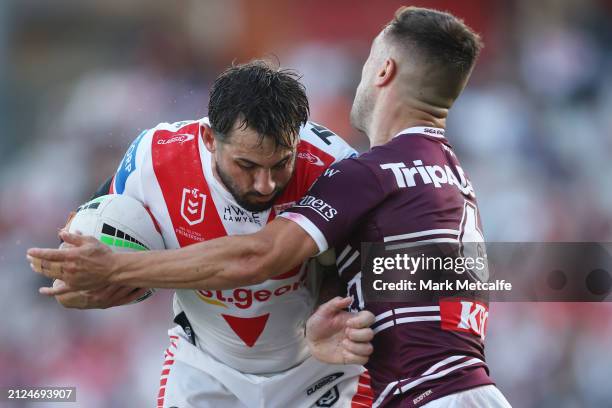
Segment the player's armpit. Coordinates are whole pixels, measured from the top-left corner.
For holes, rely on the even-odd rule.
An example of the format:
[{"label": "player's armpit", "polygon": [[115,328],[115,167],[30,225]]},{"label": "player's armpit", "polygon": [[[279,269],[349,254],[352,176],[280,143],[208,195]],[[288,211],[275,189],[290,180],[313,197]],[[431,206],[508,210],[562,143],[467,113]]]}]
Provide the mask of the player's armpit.
[{"label": "player's armpit", "polygon": [[338,276],[338,269],[336,264],[334,263],[330,265],[322,265],[318,260],[315,260],[317,272],[321,274],[321,283],[318,295],[316,306],[317,307],[330,300],[335,297],[343,295],[343,286]]}]

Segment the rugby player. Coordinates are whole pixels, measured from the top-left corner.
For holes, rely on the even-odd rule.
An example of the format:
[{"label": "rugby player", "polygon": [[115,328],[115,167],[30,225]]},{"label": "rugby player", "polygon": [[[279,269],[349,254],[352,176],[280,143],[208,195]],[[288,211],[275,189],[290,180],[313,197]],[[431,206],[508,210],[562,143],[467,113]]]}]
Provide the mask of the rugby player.
[{"label": "rugby player", "polygon": [[[218,237],[256,232],[303,196],[314,181],[328,166],[356,153],[347,143],[324,127],[307,121],[308,103],[303,87],[291,72],[274,69],[261,61],[230,68],[217,78],[211,90],[208,117],[200,120],[161,124],[137,137],[128,150],[112,179],[100,188],[96,195],[111,193],[130,195],[146,205],[157,224],[168,248],[177,248]],[[338,366],[322,363],[309,356],[304,334],[304,326],[316,299],[316,271],[303,262],[264,282],[225,290],[200,290],[198,285],[176,291],[174,299],[175,328],[170,331],[170,346],[166,351],[158,399],[158,407],[273,407],[348,406],[356,399],[371,403],[371,395],[357,395],[358,382],[367,383],[367,375],[361,365]],[[66,306],[82,308],[123,304],[143,293],[117,284],[91,291],[73,291],[57,297]],[[341,336],[347,324],[364,334],[366,343],[374,335],[368,327],[374,319],[370,312],[359,315],[343,311],[350,299],[337,298],[326,308],[328,321],[337,325],[337,332]],[[346,362],[365,363],[370,350],[363,355],[347,355]],[[58,279],[53,286],[58,289],[64,283]]]},{"label": "rugby player", "polygon": [[[339,273],[353,299],[352,310],[369,310],[376,314],[374,352],[366,366],[370,374],[375,406],[396,407],[509,407],[508,403],[491,380],[484,356],[485,313],[475,314],[472,310],[487,310],[488,304],[471,301],[430,304],[368,302],[361,294],[362,275],[373,272],[361,269],[359,248],[362,242],[391,242],[415,245],[437,242],[461,244],[468,236],[471,241],[484,241],[474,190],[445,135],[446,118],[449,110],[466,85],[482,45],[479,36],[460,20],[450,14],[424,8],[402,7],[373,41],[369,56],[364,65],[351,114],[351,124],[368,135],[372,148],[369,152],[333,165],[311,188],[306,197],[255,234],[209,241],[174,251],[133,254],[114,254],[92,239],[62,232],[61,237],[81,247],[64,254],[56,250],[34,250],[29,254],[58,264],[48,264],[44,275],[62,277],[73,287],[95,287],[111,282],[135,287],[192,286],[213,290],[240,284],[257,284],[331,247],[338,248]],[[313,356],[328,362],[341,362],[341,355],[318,345],[331,331],[325,329],[325,320],[316,313],[308,321],[307,335]]]}]

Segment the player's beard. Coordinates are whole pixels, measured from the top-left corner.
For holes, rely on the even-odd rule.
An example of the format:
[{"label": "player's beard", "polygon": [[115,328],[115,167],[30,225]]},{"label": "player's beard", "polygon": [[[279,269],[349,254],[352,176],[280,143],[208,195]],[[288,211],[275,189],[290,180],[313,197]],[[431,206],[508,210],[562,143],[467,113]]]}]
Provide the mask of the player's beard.
[{"label": "player's beard", "polygon": [[224,185],[239,205],[246,210],[252,212],[260,212],[271,208],[275,200],[284,191],[286,184],[276,188],[271,199],[265,202],[254,202],[248,199],[260,197],[263,195],[255,191],[245,192],[247,193],[241,192],[237,185],[232,180],[231,176],[224,172],[220,166],[216,162],[216,171]]}]

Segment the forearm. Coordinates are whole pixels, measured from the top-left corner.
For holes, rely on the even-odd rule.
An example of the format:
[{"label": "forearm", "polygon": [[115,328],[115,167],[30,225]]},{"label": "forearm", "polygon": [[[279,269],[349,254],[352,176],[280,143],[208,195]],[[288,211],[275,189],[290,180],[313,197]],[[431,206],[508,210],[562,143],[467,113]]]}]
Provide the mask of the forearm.
[{"label": "forearm", "polygon": [[225,289],[256,284],[281,271],[276,271],[275,264],[267,261],[268,243],[254,236],[232,236],[199,243],[179,249],[159,251],[114,254],[116,262],[111,278],[111,283],[133,287],[142,287],[188,289]]}]

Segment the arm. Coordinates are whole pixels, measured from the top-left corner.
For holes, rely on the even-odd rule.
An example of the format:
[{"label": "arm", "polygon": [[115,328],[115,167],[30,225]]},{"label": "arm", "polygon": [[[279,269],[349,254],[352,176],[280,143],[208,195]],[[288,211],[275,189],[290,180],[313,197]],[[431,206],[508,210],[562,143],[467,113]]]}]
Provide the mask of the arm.
[{"label": "arm", "polygon": [[148,254],[142,253],[117,254],[116,272],[110,276],[110,282],[136,287],[141,286],[152,287],[213,289],[223,289],[256,284],[287,271],[319,252],[317,246],[307,233],[294,223],[283,219],[276,219],[255,234],[225,237],[188,246],[177,250],[155,251]]},{"label": "arm", "polygon": [[32,248],[27,253],[34,270],[46,276],[63,280],[71,290],[80,290],[98,288],[109,283],[131,287],[222,289],[259,283],[294,267],[319,252],[316,242],[298,224],[278,217],[254,235],[231,236],[199,243],[175,250],[153,251],[134,253],[115,253],[94,238],[61,231],[60,238],[75,247],[62,250]]},{"label": "arm", "polygon": [[113,283],[134,287],[222,289],[255,284],[291,269],[311,256],[345,240],[364,214],[370,210],[385,197],[374,174],[362,165],[349,159],[334,166],[335,172],[327,177],[320,177],[306,196],[287,212],[282,214],[255,234],[227,237],[203,242],[179,249],[125,254],[114,254],[92,237],[84,237],[61,231],[59,237],[77,247],[63,251],[33,248],[28,251],[28,256],[34,270],[46,276],[59,278],[75,289],[90,289]]}]

